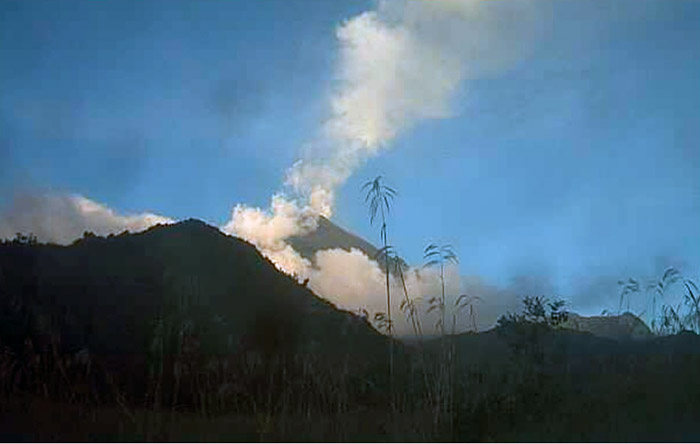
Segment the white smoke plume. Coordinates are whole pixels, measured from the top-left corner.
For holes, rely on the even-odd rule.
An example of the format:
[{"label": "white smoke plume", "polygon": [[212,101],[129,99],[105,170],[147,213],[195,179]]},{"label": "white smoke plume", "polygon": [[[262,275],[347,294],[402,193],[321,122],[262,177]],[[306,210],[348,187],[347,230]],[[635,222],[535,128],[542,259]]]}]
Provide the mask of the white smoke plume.
[{"label": "white smoke plume", "polygon": [[[335,74],[335,86],[329,99],[329,115],[315,139],[305,146],[301,157],[287,172],[285,182],[293,198],[278,193],[267,210],[239,205],[233,209],[232,219],[221,229],[251,242],[281,269],[302,279],[310,278],[309,284],[317,293],[346,308],[364,307],[383,311],[384,278],[378,265],[358,251],[329,250],[318,253],[314,264],[303,258],[285,241],[292,236],[302,235],[315,229],[315,218],[319,215],[331,217],[336,191],[363,162],[390,147],[395,138],[422,120],[447,118],[453,115],[455,99],[464,88],[465,81],[499,72],[519,59],[526,50],[532,17],[529,4],[522,1],[492,2],[481,0],[444,0],[418,1],[378,1],[375,10],[365,12],[346,21],[336,31],[339,53]],[[419,295],[435,292],[435,277],[426,271],[412,274],[411,288]],[[400,287],[394,282],[394,294],[398,296]],[[395,295],[397,306],[401,299]],[[459,292],[451,288],[451,295]]]},{"label": "white smoke plume", "polygon": [[[377,262],[369,258],[361,251],[354,249],[349,252],[341,249],[317,251],[308,286],[315,292],[342,308],[352,311],[364,308],[371,315],[386,312],[386,278]],[[535,284],[515,278],[507,288],[491,285],[478,276],[461,276],[457,266],[450,264],[445,269],[446,315],[446,332],[471,330],[483,331],[494,326],[500,316],[508,312],[519,312],[522,308],[522,296],[553,293],[544,291],[548,287],[546,282]],[[416,267],[405,271],[404,276],[409,299],[415,302],[423,334],[429,335],[437,333],[436,324],[440,315],[437,311],[428,312],[430,298],[441,296],[441,284],[438,269]],[[415,334],[405,311],[400,308],[406,296],[400,279],[393,275],[390,279],[394,332],[401,336]],[[460,295],[477,298],[471,305],[459,309],[456,304]]]},{"label": "white smoke plume", "polygon": [[388,148],[396,137],[422,120],[447,118],[453,114],[454,100],[465,80],[481,77],[501,70],[518,60],[527,49],[526,43],[532,15],[528,4],[521,1],[505,2],[489,2],[481,0],[433,0],[429,1],[380,1],[376,10],[363,13],[342,24],[336,32],[340,54],[336,75],[337,88],[330,98],[330,114],[317,140],[307,146],[305,156],[288,171],[286,183],[303,195],[324,193],[326,208],[331,208],[335,190],[367,159]]},{"label": "white smoke plume", "polygon": [[11,203],[0,215],[0,239],[12,239],[17,233],[32,234],[40,241],[61,244],[67,244],[81,237],[86,230],[102,236],[128,231],[135,232],[142,231],[154,225],[173,223],[173,219],[149,213],[130,215],[119,215],[109,208],[101,204],[79,195],[51,194],[17,194]]},{"label": "white smoke plume", "polygon": [[234,208],[232,218],[228,223],[221,228],[224,232],[238,236],[250,242],[254,245],[281,270],[300,278],[308,276],[311,265],[309,261],[303,258],[284,240],[290,237],[303,235],[316,229],[318,212],[310,206],[300,208],[296,202],[288,200],[281,194],[273,195],[270,211],[238,205]]},{"label": "white smoke plume", "polygon": [[[446,331],[458,333],[466,331],[483,331],[494,327],[501,316],[507,313],[521,312],[523,308],[522,300],[524,296],[557,294],[547,281],[536,283],[515,277],[508,286],[499,286],[488,283],[480,276],[460,275],[458,267],[451,264],[445,268],[446,316]],[[312,274],[309,285],[317,294],[324,295],[337,305],[350,310],[364,308],[370,313],[386,312],[385,276],[376,263],[360,253],[353,251],[352,258],[346,256],[352,254],[341,250],[333,250],[334,259],[319,260],[319,270]],[[436,325],[440,315],[437,311],[429,312],[430,298],[441,296],[441,285],[438,269],[415,267],[405,272],[405,281],[409,298],[415,302],[423,333],[427,335],[438,333]],[[392,305],[392,316],[396,334],[400,336],[413,335],[414,331],[405,311],[400,310],[405,296],[400,280],[392,275],[390,282]],[[471,304],[459,308],[457,304],[461,295],[468,297]],[[317,255],[326,255],[330,251],[322,251]]]},{"label": "white smoke plume", "polygon": [[[369,258],[362,252],[356,249],[348,251],[341,249],[333,249],[316,252],[315,266],[312,270],[309,279],[309,287],[316,293],[323,296],[339,307],[353,311],[363,309],[370,313],[386,313],[386,277],[376,261]],[[408,269],[404,275],[409,299],[416,301],[416,305],[420,307],[420,315],[424,333],[434,333],[434,324],[437,319],[437,312],[427,316],[428,298],[441,296],[441,285],[438,271],[434,269]],[[412,327],[401,307],[401,303],[406,297],[400,279],[393,275],[389,278],[392,303],[392,315],[395,332],[400,335],[412,334]],[[456,266],[448,266],[445,271],[445,278],[448,312],[452,312],[448,303],[459,295],[460,277]]]}]

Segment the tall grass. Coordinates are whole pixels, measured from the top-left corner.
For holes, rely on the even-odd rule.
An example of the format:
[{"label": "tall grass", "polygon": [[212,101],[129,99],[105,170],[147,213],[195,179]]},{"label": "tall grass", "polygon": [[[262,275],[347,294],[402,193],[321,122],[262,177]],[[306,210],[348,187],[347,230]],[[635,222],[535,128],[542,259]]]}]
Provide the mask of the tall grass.
[{"label": "tall grass", "polygon": [[244,348],[233,354],[221,356],[204,354],[193,336],[182,335],[173,341],[175,349],[170,351],[162,328],[163,322],[158,320],[153,342],[161,342],[157,352],[161,358],[143,368],[144,385],[132,379],[139,376],[138,366],[129,372],[120,362],[110,364],[110,357],[93,357],[86,351],[71,353],[63,351],[57,341],[37,348],[29,337],[21,354],[5,346],[0,353],[0,387],[4,401],[28,396],[52,402],[83,406],[88,409],[117,409],[127,428],[131,427],[146,440],[158,440],[169,426],[170,415],[193,415],[203,418],[214,418],[232,414],[252,416],[259,440],[268,440],[286,422],[347,414],[353,410],[351,406],[381,399],[381,395],[367,388],[377,385],[355,370],[346,357],[332,363],[312,351],[299,350],[292,353],[277,352],[267,353],[257,347]]},{"label": "tall grass", "polygon": [[[456,350],[453,337],[457,332],[458,317],[467,310],[472,331],[476,331],[476,320],[474,305],[482,299],[476,296],[460,295],[454,302],[454,307],[449,310],[452,322],[451,329],[448,328],[448,302],[446,268],[448,264],[458,264],[458,257],[451,246],[430,244],[424,249],[425,268],[433,268],[437,269],[440,285],[438,295],[423,295],[411,298],[405,276],[408,267],[396,252],[394,246],[386,245],[379,250],[375,258],[388,265],[387,275],[392,274],[396,277],[403,291],[403,299],[400,304],[400,308],[405,314],[417,343],[417,347],[413,351],[412,378],[406,381],[413,387],[422,388],[408,397],[404,390],[402,401],[394,406],[404,414],[426,408],[430,412],[431,424],[427,437],[451,440],[454,435],[454,424],[456,420],[455,393],[457,389],[456,374]],[[430,340],[427,348],[420,305],[427,298],[426,314],[437,313],[437,318],[434,327],[438,335],[437,339]],[[379,330],[389,334],[390,323],[386,313],[379,312],[374,315],[375,324]]]},{"label": "tall grass", "polygon": [[[619,281],[620,291],[620,308],[622,308],[623,302],[626,301],[628,310],[633,295],[646,298],[648,307],[637,315],[648,318],[653,333],[660,335],[676,334],[684,330],[692,331],[700,335],[700,291],[697,283],[692,279],[685,276],[673,267],[668,267],[660,278],[649,281],[645,287],[637,280],[631,278],[626,281]],[[669,297],[677,296],[680,289],[681,293],[680,302],[674,305],[668,302]]]},{"label": "tall grass", "polygon": [[664,274],[652,287],[656,293],[663,297],[665,292],[674,285],[682,284],[682,301],[674,307],[669,304],[662,304],[662,314],[654,319],[652,324],[657,332],[661,334],[672,334],[687,330],[700,334],[700,291],[697,283],[692,279],[685,277],[679,272],[672,268],[668,268]]},{"label": "tall grass", "polygon": [[[142,393],[154,393],[157,379],[149,379],[146,362],[142,368],[146,382],[139,398],[139,383],[130,379],[136,372],[120,371],[107,357],[64,351],[59,337],[49,338],[47,343],[29,338],[19,353],[6,346],[0,354],[0,379],[3,391],[0,413],[17,417],[20,408],[48,418],[76,411],[83,430],[115,433],[120,440],[224,440],[269,441],[299,439],[311,441],[416,440],[426,441],[539,440],[626,440],[643,437],[629,423],[654,437],[675,438],[664,425],[670,420],[685,432],[687,419],[699,412],[692,402],[699,393],[692,383],[680,389],[674,380],[687,382],[700,361],[691,354],[672,355],[664,353],[595,354],[578,357],[578,350],[563,360],[557,357],[566,352],[551,347],[554,336],[536,327],[532,336],[527,328],[540,324],[559,325],[561,305],[534,298],[522,313],[511,316],[515,330],[504,330],[506,344],[523,344],[508,362],[491,369],[478,360],[466,365],[466,358],[452,349],[454,361],[444,361],[444,338],[453,346],[458,338],[448,335],[408,353],[397,353],[397,383],[393,409],[387,409],[386,379],[356,370],[347,355],[332,359],[306,346],[296,349],[266,348],[264,338],[251,338],[222,356],[203,350],[197,322],[193,322],[187,335],[174,335],[172,342],[163,341],[162,360],[161,398],[158,402]],[[97,435],[72,436],[55,425],[58,435],[35,435],[46,440],[69,437],[98,440]],[[32,420],[46,432],[53,425],[37,416]],[[444,368],[450,368],[449,384],[445,378]],[[639,426],[644,415],[654,416]],[[678,412],[670,416],[663,409]],[[177,384],[173,374],[180,372]],[[653,396],[654,405],[645,397]]]}]

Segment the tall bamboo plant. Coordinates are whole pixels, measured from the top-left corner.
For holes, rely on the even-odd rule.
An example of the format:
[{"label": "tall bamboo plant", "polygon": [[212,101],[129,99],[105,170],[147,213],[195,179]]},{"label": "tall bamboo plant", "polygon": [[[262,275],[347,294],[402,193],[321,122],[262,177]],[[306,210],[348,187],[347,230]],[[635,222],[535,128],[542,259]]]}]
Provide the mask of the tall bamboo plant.
[{"label": "tall bamboo plant", "polygon": [[431,243],[424,249],[424,259],[426,262],[422,268],[438,267],[439,271],[439,275],[441,286],[441,295],[439,299],[435,297],[431,298],[429,311],[438,310],[442,318],[438,322],[439,330],[442,336],[445,334],[446,322],[446,301],[445,278],[444,274],[446,265],[451,264],[458,264],[458,258],[451,245],[443,245],[439,246]]},{"label": "tall bamboo plant", "polygon": [[404,297],[400,304],[401,310],[405,312],[408,320],[411,324],[414,334],[418,339],[422,338],[422,329],[416,303],[421,299],[419,298],[415,300],[410,298],[406,281],[406,273],[409,268],[407,264],[400,257],[393,246],[389,245],[380,249],[375,256],[378,261],[390,264],[390,273],[393,273],[399,280],[402,286]]},{"label": "tall bamboo plant", "polygon": [[[452,436],[454,425],[453,405],[454,399],[455,348],[450,338],[446,338],[446,298],[445,269],[448,264],[458,264],[458,258],[451,245],[443,245],[439,246],[431,243],[424,249],[424,258],[426,262],[422,268],[438,268],[441,287],[440,297],[431,296],[428,312],[436,310],[439,312],[439,318],[437,322],[437,326],[442,338],[442,359],[439,365],[434,389],[435,395],[434,421],[436,425],[441,424],[446,418],[450,436]],[[461,297],[457,301],[458,305],[465,300]],[[467,301],[470,305],[473,301]]]},{"label": "tall bamboo plant", "polygon": [[[365,201],[369,206],[370,224],[374,224],[375,220],[379,218],[381,222],[380,231],[380,236],[382,247],[385,251],[388,247],[387,226],[386,220],[391,208],[391,203],[396,194],[394,189],[385,185],[381,182],[382,177],[378,176],[374,180],[366,182],[362,188],[366,193]],[[390,255],[384,254],[384,260],[386,279],[387,315],[389,322],[388,329],[391,336],[393,330],[391,314],[391,305],[389,268]]]},{"label": "tall bamboo plant", "polygon": [[[379,219],[381,221],[380,234],[382,249],[386,252],[388,251],[387,218],[391,208],[391,203],[397,193],[394,189],[382,183],[382,176],[377,176],[374,180],[366,182],[361,189],[366,193],[365,200],[369,208],[370,225],[374,225],[375,220]],[[390,338],[393,336],[393,324],[391,312],[390,277],[389,254],[384,254],[384,260],[386,280],[386,292],[387,308],[386,319],[387,331]],[[393,341],[390,339],[389,362],[389,372],[390,382],[393,383]]]}]

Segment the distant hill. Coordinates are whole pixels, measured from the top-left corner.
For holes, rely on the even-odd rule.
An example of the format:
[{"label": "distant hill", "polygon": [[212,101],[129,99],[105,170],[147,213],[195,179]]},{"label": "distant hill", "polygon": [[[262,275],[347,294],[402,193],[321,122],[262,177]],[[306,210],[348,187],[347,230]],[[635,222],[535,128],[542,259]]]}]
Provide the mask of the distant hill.
[{"label": "distant hill", "polygon": [[[554,366],[565,364],[568,372],[589,377],[598,373],[601,363],[626,366],[631,363],[670,357],[675,355],[696,360],[700,359],[700,336],[688,331],[668,336],[646,336],[640,333],[623,335],[614,330],[601,334],[607,327],[602,327],[597,334],[582,330],[578,331],[567,329],[542,329],[532,328],[513,332],[498,327],[484,332],[459,334],[453,337],[458,365],[462,367],[464,372],[478,369],[493,376],[514,370],[508,365],[513,363],[513,359],[519,357],[521,365],[524,354],[531,358],[539,356],[543,363]],[[670,360],[663,363],[668,364],[674,362]],[[433,343],[437,345],[441,341],[437,340]],[[631,374],[633,370],[625,370]],[[594,325],[594,329],[600,326]]]},{"label": "distant hill", "polygon": [[653,334],[647,325],[640,319],[632,313],[627,312],[621,315],[599,316],[584,317],[574,313],[570,313],[567,321],[564,325],[564,327],[575,331],[588,332],[600,337],[615,339],[632,339],[636,340],[652,338]]}]

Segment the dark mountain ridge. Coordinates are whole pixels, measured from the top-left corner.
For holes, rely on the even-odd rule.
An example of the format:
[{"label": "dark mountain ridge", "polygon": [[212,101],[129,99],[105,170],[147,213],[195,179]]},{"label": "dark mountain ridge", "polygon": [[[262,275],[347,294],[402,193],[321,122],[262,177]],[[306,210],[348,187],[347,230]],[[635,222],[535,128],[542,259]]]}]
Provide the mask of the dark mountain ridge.
[{"label": "dark mountain ridge", "polygon": [[363,318],[337,308],[277,269],[251,245],[195,219],[171,225],[155,226],[141,233],[104,237],[88,235],[68,246],[14,242],[0,243],[0,342],[20,352],[27,338],[32,338],[35,349],[60,344],[61,350],[72,353],[85,349],[92,355],[112,356],[117,360],[131,356],[145,366],[156,350],[167,349],[169,340],[173,349],[180,350],[188,337],[197,343],[198,353],[209,355],[239,355],[253,352],[266,355],[312,353],[330,365],[334,360],[356,355],[362,350],[363,359],[353,359],[353,368],[360,373],[384,362],[387,340]]},{"label": "dark mountain ridge", "polygon": [[[224,234],[200,221],[193,219],[171,225],[157,226],[140,233],[106,237],[88,236],[78,240],[68,247],[47,244],[19,245],[10,242],[0,246],[0,291],[4,298],[29,292],[37,306],[63,305],[66,318],[83,318],[87,311],[102,309],[103,314],[115,321],[127,323],[128,327],[108,330],[110,335],[122,331],[127,337],[143,326],[130,325],[173,311],[212,309],[212,313],[227,316],[232,328],[241,329],[254,320],[255,314],[275,307],[291,310],[288,314],[316,319],[325,316],[347,319],[347,323],[355,323],[370,336],[381,337],[365,321],[350,313],[339,310],[278,270],[251,245],[244,241]],[[121,344],[100,339],[96,330],[87,341],[99,347],[135,347],[134,337]],[[322,336],[334,333],[323,330]],[[332,330],[332,324],[322,324]]]}]

